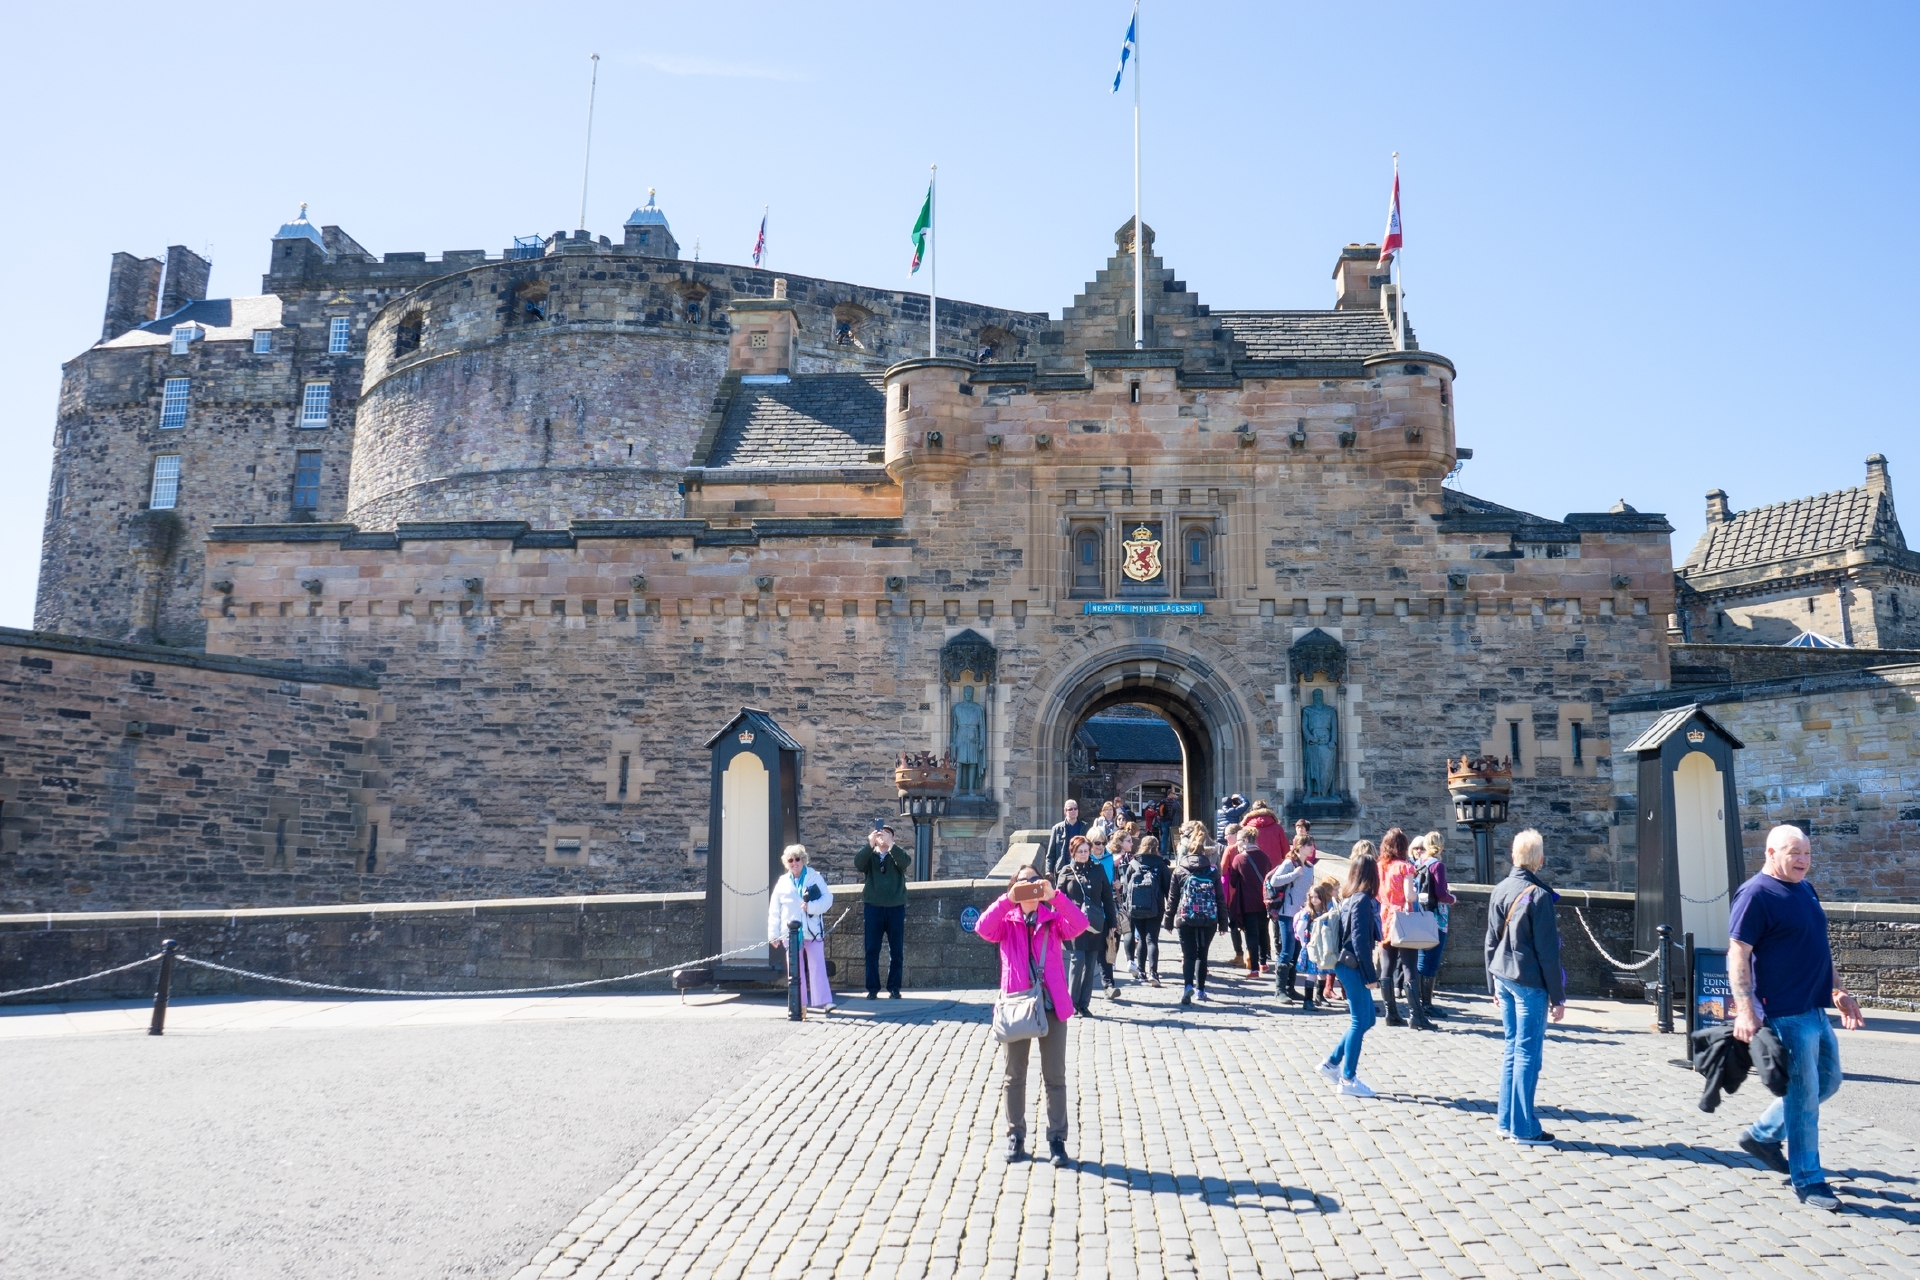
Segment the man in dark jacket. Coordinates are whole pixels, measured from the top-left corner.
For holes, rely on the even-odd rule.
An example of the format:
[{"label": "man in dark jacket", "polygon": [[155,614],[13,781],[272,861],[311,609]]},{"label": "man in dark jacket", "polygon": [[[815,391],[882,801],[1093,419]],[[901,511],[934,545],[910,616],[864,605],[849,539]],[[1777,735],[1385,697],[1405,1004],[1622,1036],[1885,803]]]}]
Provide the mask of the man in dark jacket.
[{"label": "man in dark jacket", "polygon": [[1227,831],[1228,827],[1239,823],[1248,810],[1248,803],[1242,795],[1235,793],[1225,798],[1221,803],[1216,813],[1215,841],[1224,845],[1227,839]]},{"label": "man in dark jacket", "polygon": [[1837,1005],[1847,1030],[1865,1026],[1857,1002],[1847,993],[1833,964],[1824,909],[1807,879],[1811,863],[1810,844],[1800,828],[1782,824],[1768,833],[1763,870],[1741,885],[1732,898],[1729,928],[1728,974],[1735,1005],[1734,1037],[1750,1042],[1764,1025],[1780,1037],[1787,1054],[1788,1086],[1785,1096],[1773,1102],[1740,1141],[1741,1148],[1777,1171],[1788,1174],[1801,1202],[1836,1213],[1842,1207],[1823,1170],[1818,1149],[1819,1106],[1839,1089],[1842,1078],[1838,1042],[1826,1010]]},{"label": "man in dark jacket", "polygon": [[1079,807],[1076,800],[1068,799],[1063,806],[1063,821],[1054,825],[1034,869],[1050,877],[1055,877],[1068,858],[1070,844],[1073,837],[1086,834],[1087,826],[1079,820]]},{"label": "man in dark jacket", "polygon": [[880,946],[883,936],[889,943],[888,993],[891,998],[900,998],[902,981],[904,924],[907,897],[906,886],[910,854],[894,847],[894,829],[883,821],[875,823],[866,848],[855,853],[854,867],[864,880],[862,899],[865,924],[865,975],[868,999],[878,999]]},{"label": "man in dark jacket", "polygon": [[1565,1008],[1565,988],[1552,888],[1538,873],[1544,864],[1544,842],[1538,830],[1528,829],[1515,836],[1512,847],[1513,872],[1494,889],[1489,906],[1484,959],[1490,988],[1500,1006],[1505,1040],[1498,1110],[1498,1128],[1518,1144],[1533,1146],[1551,1145],[1555,1138],[1539,1126],[1533,1102],[1541,1066],[1546,1024],[1563,1020]]}]

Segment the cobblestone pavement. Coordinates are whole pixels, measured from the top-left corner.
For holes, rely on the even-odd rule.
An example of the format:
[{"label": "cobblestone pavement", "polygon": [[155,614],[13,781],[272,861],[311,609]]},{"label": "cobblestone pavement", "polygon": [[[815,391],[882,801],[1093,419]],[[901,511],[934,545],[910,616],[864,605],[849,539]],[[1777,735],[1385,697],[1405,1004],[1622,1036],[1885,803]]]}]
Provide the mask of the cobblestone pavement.
[{"label": "cobblestone pavement", "polygon": [[1312,1072],[1342,1031],[1343,1013],[1295,1013],[1247,983],[1216,979],[1216,1004],[1179,1011],[1177,982],[1159,991],[1130,986],[1118,1005],[1096,998],[1096,1016],[1071,1023],[1072,1170],[1003,1162],[999,1061],[982,999],[889,1025],[810,1022],[737,1086],[675,1128],[517,1273],[524,1280],[545,1276],[1230,1277],[1259,1275],[1488,1277],[1920,1275],[1920,1156],[1911,1140],[1830,1108],[1823,1119],[1823,1155],[1849,1207],[1838,1217],[1800,1206],[1782,1178],[1756,1167],[1734,1144],[1767,1097],[1755,1082],[1709,1117],[1697,1109],[1698,1078],[1670,1064],[1682,1041],[1619,1028],[1619,1016],[1578,1016],[1551,1032],[1539,1098],[1559,1149],[1523,1149],[1497,1139],[1493,1113],[1501,1045],[1496,1022],[1460,1001],[1439,1034],[1378,1026],[1368,1039],[1361,1072],[1382,1094],[1371,1102],[1339,1098]]}]

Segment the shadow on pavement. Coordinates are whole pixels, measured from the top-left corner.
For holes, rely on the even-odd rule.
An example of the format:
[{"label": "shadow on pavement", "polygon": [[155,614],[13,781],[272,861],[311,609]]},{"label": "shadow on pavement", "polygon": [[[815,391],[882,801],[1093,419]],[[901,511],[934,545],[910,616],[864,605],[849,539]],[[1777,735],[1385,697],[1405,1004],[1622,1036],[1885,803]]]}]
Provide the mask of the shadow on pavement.
[{"label": "shadow on pavement", "polygon": [[[1099,1175],[1109,1182],[1143,1191],[1172,1189],[1184,1196],[1195,1196],[1207,1202],[1235,1208],[1264,1207],[1266,1201],[1276,1198],[1285,1199],[1289,1210],[1297,1212],[1338,1213],[1342,1206],[1337,1197],[1271,1181],[1181,1175],[1133,1168],[1119,1162],[1077,1161],[1079,1172]],[[1254,1203],[1244,1206],[1238,1204],[1241,1196],[1254,1197]]]}]

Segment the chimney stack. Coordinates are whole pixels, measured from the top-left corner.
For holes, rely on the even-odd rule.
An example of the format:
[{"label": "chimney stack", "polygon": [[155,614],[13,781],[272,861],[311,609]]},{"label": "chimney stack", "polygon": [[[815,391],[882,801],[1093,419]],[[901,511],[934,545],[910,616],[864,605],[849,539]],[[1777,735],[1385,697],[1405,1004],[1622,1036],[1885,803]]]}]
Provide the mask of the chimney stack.
[{"label": "chimney stack", "polygon": [[208,260],[180,245],[168,246],[163,291],[160,303],[160,316],[167,316],[192,302],[204,300],[207,294],[211,266]]},{"label": "chimney stack", "polygon": [[1336,310],[1378,310],[1381,306],[1381,287],[1388,283],[1389,267],[1379,265],[1379,245],[1372,243],[1362,244],[1350,243],[1341,250],[1332,275],[1336,283]]},{"label": "chimney stack", "polygon": [[736,299],[730,307],[732,330],[729,342],[729,368],[731,372],[752,376],[790,375],[797,366],[798,344],[801,326],[794,303],[787,298],[787,280],[777,278],[773,284],[774,297],[770,299]]},{"label": "chimney stack", "polygon": [[1890,480],[1887,460],[1883,454],[1875,453],[1866,458],[1867,476],[1865,487],[1871,493],[1891,495]]},{"label": "chimney stack", "polygon": [[1709,525],[1730,523],[1734,514],[1730,508],[1728,497],[1724,490],[1717,488],[1708,492],[1706,496],[1707,503],[1706,520]]},{"label": "chimney stack", "polygon": [[124,252],[112,254],[108,295],[100,341],[108,341],[156,318],[161,284],[162,264],[159,259],[143,259]]}]

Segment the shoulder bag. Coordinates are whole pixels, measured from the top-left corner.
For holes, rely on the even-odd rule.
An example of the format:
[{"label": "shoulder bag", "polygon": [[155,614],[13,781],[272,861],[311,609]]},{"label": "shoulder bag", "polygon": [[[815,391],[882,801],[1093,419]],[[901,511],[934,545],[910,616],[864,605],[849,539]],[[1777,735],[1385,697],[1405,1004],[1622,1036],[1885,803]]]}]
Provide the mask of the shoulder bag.
[{"label": "shoulder bag", "polygon": [[1016,993],[1002,993],[996,998],[992,1021],[992,1031],[995,1041],[1001,1044],[1043,1037],[1048,1034],[1049,1025],[1042,969],[1033,961],[1031,937],[1021,925],[1025,939],[1031,985],[1027,990]]}]

